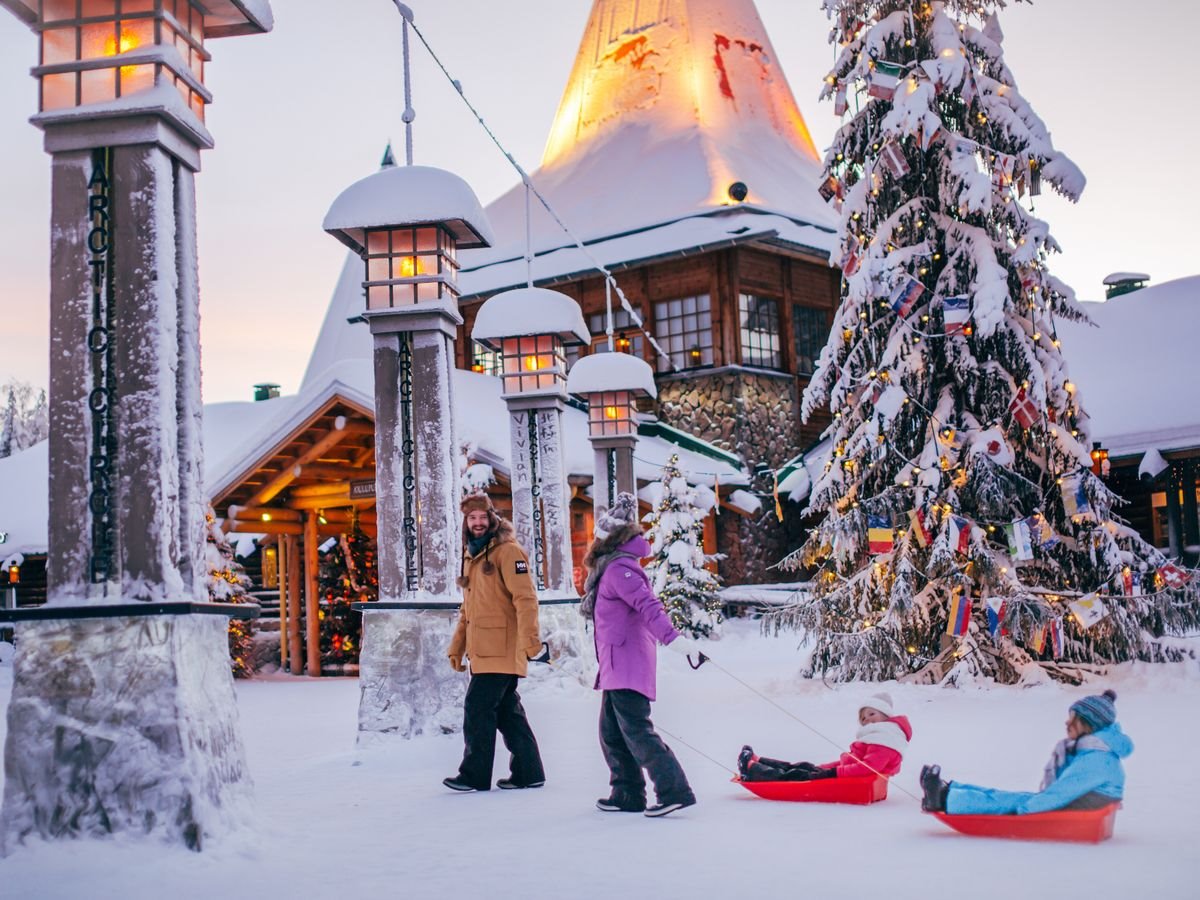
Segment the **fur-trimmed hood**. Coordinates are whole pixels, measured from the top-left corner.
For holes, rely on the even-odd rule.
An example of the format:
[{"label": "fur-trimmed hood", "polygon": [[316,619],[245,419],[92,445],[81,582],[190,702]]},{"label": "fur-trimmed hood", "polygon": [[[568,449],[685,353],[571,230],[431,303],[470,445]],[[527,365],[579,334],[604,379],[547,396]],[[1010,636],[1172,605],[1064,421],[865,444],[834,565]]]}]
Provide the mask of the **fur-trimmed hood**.
[{"label": "fur-trimmed hood", "polygon": [[603,538],[598,537],[594,539],[584,558],[584,566],[590,570],[594,570],[599,559],[615,552],[625,544],[644,533],[640,523],[628,523]]}]

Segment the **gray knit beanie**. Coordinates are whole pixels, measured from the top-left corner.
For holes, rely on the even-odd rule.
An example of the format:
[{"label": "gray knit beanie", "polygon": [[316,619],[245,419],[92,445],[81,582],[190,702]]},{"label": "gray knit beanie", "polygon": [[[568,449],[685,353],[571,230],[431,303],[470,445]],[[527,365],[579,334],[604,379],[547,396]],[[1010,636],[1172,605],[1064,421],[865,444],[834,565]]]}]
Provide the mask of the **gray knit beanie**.
[{"label": "gray knit beanie", "polygon": [[596,539],[603,540],[621,529],[638,522],[638,505],[637,500],[631,493],[621,492],[617,496],[613,506],[599,517],[594,524],[594,535]]}]

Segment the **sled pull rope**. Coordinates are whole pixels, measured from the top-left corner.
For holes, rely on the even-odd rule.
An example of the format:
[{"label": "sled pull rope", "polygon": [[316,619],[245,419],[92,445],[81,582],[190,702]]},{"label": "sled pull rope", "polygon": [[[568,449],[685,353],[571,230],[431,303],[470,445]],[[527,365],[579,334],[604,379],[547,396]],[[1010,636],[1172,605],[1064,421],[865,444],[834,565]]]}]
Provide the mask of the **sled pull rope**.
[{"label": "sled pull rope", "polygon": [[737,774],[734,770],[705,753],[683,739],[657,724],[654,725],[655,730],[659,732],[681,745],[688,748],[698,755],[709,761],[722,770],[732,775],[736,776]]}]

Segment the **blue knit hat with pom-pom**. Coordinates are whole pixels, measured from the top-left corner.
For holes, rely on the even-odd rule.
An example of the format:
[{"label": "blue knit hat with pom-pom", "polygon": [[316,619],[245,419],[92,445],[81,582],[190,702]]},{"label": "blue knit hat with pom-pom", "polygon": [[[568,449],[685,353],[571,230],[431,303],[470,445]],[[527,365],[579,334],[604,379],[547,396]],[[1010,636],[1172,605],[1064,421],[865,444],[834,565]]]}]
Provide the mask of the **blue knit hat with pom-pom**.
[{"label": "blue knit hat with pom-pom", "polygon": [[1102,694],[1085,697],[1071,705],[1070,712],[1089,725],[1095,730],[1100,730],[1113,724],[1116,720],[1115,700],[1117,696],[1113,690],[1106,690]]}]

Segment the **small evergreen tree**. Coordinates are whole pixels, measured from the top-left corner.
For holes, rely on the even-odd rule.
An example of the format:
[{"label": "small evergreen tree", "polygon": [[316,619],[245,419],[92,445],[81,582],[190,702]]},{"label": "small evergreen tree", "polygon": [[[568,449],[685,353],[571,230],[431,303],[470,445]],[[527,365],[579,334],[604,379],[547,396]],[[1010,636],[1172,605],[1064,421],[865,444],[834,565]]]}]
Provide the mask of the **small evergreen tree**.
[{"label": "small evergreen tree", "polygon": [[703,522],[714,504],[703,505],[703,491],[690,486],[678,466],[678,456],[674,455],[663,469],[661,479],[661,497],[655,508],[646,518],[651,527],[647,535],[654,559],[646,568],[655,591],[677,630],[695,637],[710,635],[720,619],[719,577],[704,566],[718,559],[703,552]]},{"label": "small evergreen tree", "polygon": [[[247,592],[252,582],[245,574],[244,566],[237,562],[233,546],[217,523],[214,511],[210,506],[206,513],[206,538],[205,555],[207,574],[206,581],[209,601],[223,603],[247,603],[252,601]],[[229,648],[232,670],[235,677],[248,679],[255,673],[255,665],[253,654],[253,628],[251,619],[229,619]]]},{"label": "small evergreen tree", "polygon": [[321,560],[319,571],[320,619],[320,647],[322,667],[345,672],[345,667],[358,664],[361,640],[361,613],[351,608],[351,603],[373,601],[378,597],[378,577],[374,542],[354,521],[348,533],[341,535]]},{"label": "small evergreen tree", "polygon": [[1054,319],[1085,319],[1071,289],[1048,272],[1048,259],[1058,248],[1047,227],[1021,201],[1047,187],[1074,201],[1085,187],[1082,173],[1052,145],[1049,132],[1021,95],[1003,58],[1002,35],[995,13],[1004,0],[823,0],[842,49],[824,89],[844,115],[852,98],[858,110],[843,124],[826,155],[823,194],[841,203],[841,301],[831,335],[803,399],[803,416],[830,404],[832,457],[812,490],[808,512],[823,517],[805,544],[782,564],[812,574],[813,595],[778,614],[776,623],[803,627],[817,639],[812,668],[844,680],[894,678],[939,660],[936,677],[981,675],[1007,680],[1071,676],[1056,660],[1092,663],[1175,658],[1182,652],[1162,638],[1200,626],[1199,579],[1169,562],[1114,513],[1122,502],[1091,469],[1088,417],[1063,360]]}]

